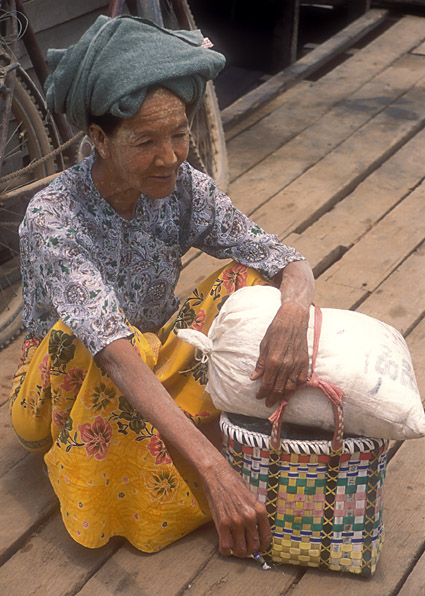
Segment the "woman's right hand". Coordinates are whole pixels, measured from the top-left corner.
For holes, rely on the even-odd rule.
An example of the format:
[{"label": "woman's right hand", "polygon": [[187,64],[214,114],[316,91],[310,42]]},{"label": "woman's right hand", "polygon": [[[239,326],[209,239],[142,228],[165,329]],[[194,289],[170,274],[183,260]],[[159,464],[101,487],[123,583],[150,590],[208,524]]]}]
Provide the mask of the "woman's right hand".
[{"label": "woman's right hand", "polygon": [[203,474],[202,484],[219,537],[219,547],[220,553],[226,556],[232,554],[237,557],[244,558],[249,556],[254,552],[266,550],[271,542],[272,536],[265,506],[257,500],[254,494],[250,491],[242,477],[233,470],[223,457],[222,462],[218,463]]}]

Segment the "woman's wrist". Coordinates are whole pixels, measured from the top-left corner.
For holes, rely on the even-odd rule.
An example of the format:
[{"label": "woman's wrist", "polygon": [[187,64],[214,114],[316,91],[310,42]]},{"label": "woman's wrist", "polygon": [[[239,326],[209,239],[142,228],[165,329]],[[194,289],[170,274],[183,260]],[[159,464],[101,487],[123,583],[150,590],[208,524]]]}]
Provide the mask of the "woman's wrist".
[{"label": "woman's wrist", "polygon": [[291,263],[285,267],[279,279],[280,283],[281,301],[282,305],[293,304],[305,309],[309,310],[314,297],[314,275],[308,262],[304,260]]}]

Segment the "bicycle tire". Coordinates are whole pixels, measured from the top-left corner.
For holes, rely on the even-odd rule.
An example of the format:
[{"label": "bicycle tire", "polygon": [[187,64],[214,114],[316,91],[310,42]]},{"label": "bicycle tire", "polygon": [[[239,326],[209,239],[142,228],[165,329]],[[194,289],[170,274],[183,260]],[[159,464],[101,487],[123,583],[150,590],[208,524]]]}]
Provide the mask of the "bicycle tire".
[{"label": "bicycle tire", "polygon": [[[27,202],[5,195],[15,189],[56,172],[62,164],[51,158],[40,164],[29,172],[27,171],[11,179],[7,177],[34,161],[48,155],[59,142],[54,125],[48,118],[46,108],[36,87],[23,69],[17,68],[12,104],[12,113],[9,128],[8,142],[0,179],[0,349],[6,346],[22,329],[22,287],[19,263],[19,240],[18,229],[25,213]],[[3,66],[11,59],[7,54],[0,53],[0,62]],[[7,196],[2,200],[1,195]]]}]

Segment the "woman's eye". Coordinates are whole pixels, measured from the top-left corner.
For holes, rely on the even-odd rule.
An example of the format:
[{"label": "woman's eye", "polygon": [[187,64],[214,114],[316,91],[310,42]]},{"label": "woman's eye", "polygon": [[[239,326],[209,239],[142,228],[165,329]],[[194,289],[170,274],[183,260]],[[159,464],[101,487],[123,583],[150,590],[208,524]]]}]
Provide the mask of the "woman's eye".
[{"label": "woman's eye", "polygon": [[150,139],[146,139],[148,140],[141,141],[136,145],[140,147],[145,147],[149,145],[152,141]]}]

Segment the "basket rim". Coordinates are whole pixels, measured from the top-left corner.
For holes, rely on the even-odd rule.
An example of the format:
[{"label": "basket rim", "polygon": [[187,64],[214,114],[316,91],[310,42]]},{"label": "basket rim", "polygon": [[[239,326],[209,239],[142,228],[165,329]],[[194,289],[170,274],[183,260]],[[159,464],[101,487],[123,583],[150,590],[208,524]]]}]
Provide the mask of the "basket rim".
[{"label": "basket rim", "polygon": [[[270,436],[261,432],[249,430],[239,426],[230,421],[226,412],[222,412],[219,421],[221,432],[232,440],[236,440],[241,444],[251,447],[270,450]],[[281,448],[283,452],[309,455],[313,454],[322,455],[331,455],[332,441],[322,440],[303,440],[285,439],[281,438]],[[343,447],[342,454],[352,454],[358,452],[368,452],[383,447],[389,443],[387,439],[363,437],[356,437],[343,439]]]}]

